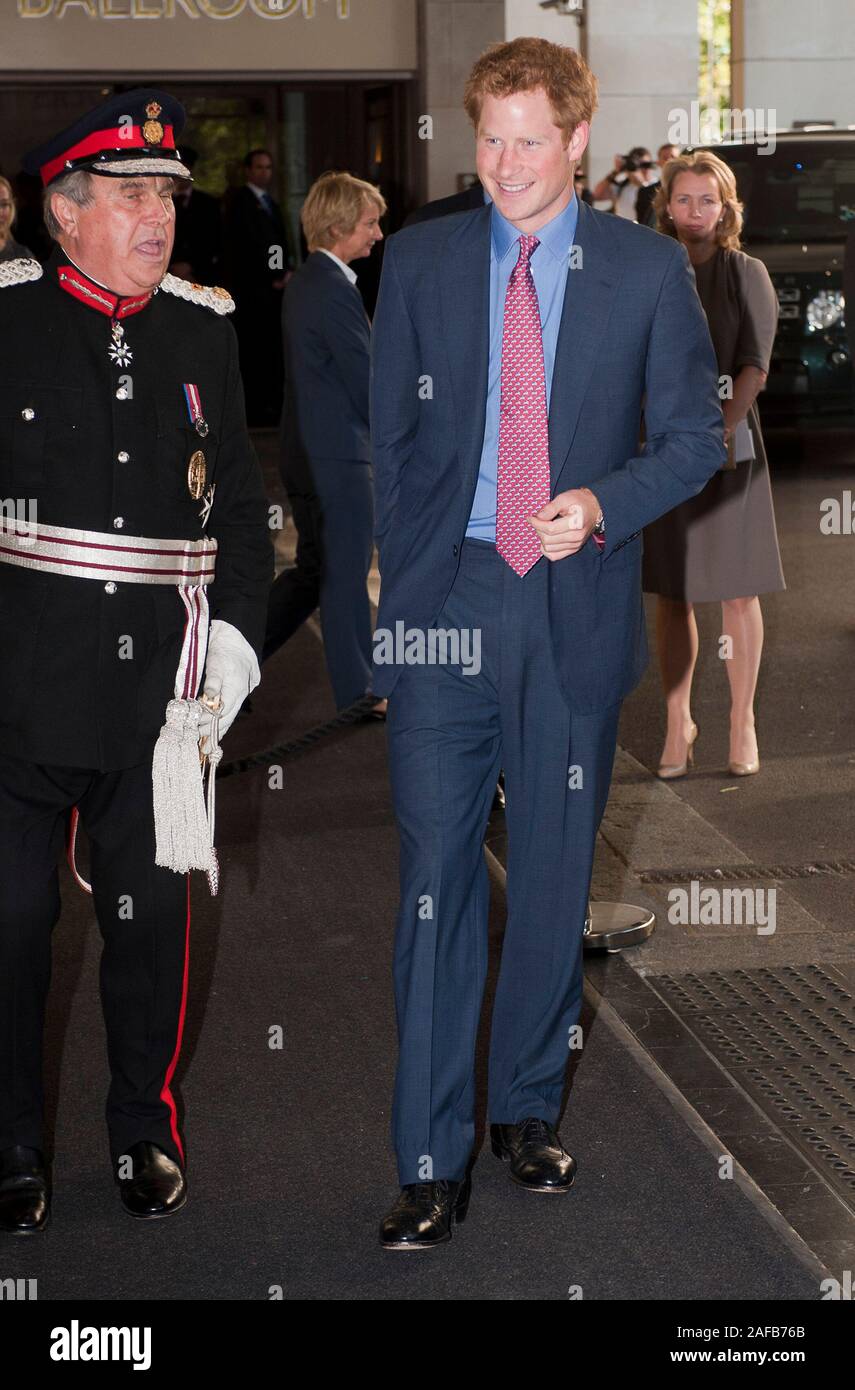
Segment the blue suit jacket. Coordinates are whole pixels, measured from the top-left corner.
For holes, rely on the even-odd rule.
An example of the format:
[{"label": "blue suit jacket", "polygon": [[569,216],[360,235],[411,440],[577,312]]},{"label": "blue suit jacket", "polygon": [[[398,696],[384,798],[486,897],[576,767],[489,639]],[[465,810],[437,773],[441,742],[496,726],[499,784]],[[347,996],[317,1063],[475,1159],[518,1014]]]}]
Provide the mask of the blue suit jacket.
[{"label": "blue suit jacket", "polygon": [[370,461],[368,413],[370,329],[361,294],[332,260],[321,251],[313,252],[285,286],[282,309],[284,364],[283,409],[281,431],[285,482],[308,485],[307,464],[312,457]]},{"label": "blue suit jacket", "polygon": [[[591,537],[577,554],[549,564],[549,616],[558,676],[569,707],[574,713],[593,713],[620,700],[638,683],[647,662],[647,648],[641,586],[642,527],[699,491],[725,459],[716,359],[686,252],[677,241],[580,203],[576,239],[581,265],[568,271],[551,391],[549,441],[552,494],[587,485],[595,492],[604,511],[606,544],[601,552]],[[376,532],[382,581],[377,626],[395,632],[395,622],[422,629],[433,627],[456,575],[478,474],[485,421],[488,363],[491,206],[406,227],[388,240],[372,335],[371,410]],[[401,667],[375,664],[373,690],[379,697],[391,693]],[[643,406],[647,443],[638,444]]]}]

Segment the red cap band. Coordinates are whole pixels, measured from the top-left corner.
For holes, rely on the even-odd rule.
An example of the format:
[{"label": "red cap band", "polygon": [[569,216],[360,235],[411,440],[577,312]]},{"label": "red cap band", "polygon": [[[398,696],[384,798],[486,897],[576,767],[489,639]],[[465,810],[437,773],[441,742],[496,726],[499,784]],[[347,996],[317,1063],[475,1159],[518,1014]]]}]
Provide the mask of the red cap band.
[{"label": "red cap band", "polygon": [[94,132],[58,157],[41,167],[41,176],[45,188],[57,174],[62,171],[68,161],[78,160],[88,155],[96,155],[105,151],[114,151],[119,155],[130,149],[150,148],[175,150],[173,126],[165,125],[163,137],[155,148],[145,139],[142,127],[135,125],[131,127],[123,126]]}]

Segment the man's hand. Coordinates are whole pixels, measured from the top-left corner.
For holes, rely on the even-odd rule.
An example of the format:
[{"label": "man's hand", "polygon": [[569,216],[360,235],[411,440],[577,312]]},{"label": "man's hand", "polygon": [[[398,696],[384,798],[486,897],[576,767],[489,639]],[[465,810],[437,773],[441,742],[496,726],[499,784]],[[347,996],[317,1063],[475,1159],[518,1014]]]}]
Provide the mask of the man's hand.
[{"label": "man's hand", "polygon": [[560,560],[574,554],[582,548],[596,524],[600,511],[598,500],[588,488],[580,488],[560,493],[529,519],[539,534],[543,554],[551,561]]}]

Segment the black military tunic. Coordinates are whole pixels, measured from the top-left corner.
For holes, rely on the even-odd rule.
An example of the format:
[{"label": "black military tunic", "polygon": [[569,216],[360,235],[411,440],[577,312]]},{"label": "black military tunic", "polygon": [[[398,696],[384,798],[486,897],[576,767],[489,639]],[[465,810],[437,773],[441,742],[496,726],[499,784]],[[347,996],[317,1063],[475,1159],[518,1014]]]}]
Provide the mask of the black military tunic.
[{"label": "black military tunic", "polygon": [[[18,504],[25,516],[35,503],[40,524],[141,537],[187,539],[214,536],[219,544],[215,581],[208,591],[212,617],[231,622],[260,653],[273,559],[260,469],[246,432],[235,332],[227,318],[161,290],[121,321],[131,362],[110,359],[112,315],[65,290],[57,272],[71,263],[57,248],[38,281],[0,288],[0,505]],[[150,754],[172,693],[184,626],[185,610],[173,586],[104,583],[1,565],[0,580],[0,749],[35,762],[108,770],[136,766]],[[206,527],[188,487],[188,462],[197,449],[206,455],[206,489],[216,486]],[[202,438],[192,425],[183,384],[196,385],[208,433]]]},{"label": "black military tunic", "polygon": [[[151,763],[153,748],[174,690],[186,612],[175,586],[79,577],[0,562],[0,1149],[14,1145],[43,1149],[41,1042],[50,971],[50,935],[60,911],[57,866],[66,819],[75,805],[90,842],[94,904],[104,944],[101,984],[111,1075],[107,1120],[114,1163],[141,1139],[157,1143],[176,1162],[185,1160],[171,1084],[180,1049],[188,983],[189,886],[184,876],[155,866]],[[40,279],[0,287],[0,502],[5,520],[100,533],[113,537],[192,540],[213,536],[219,544],[215,581],[208,590],[211,618],[229,622],[260,652],[273,567],[261,471],[247,435],[234,329],[226,317],[161,288],[138,302],[106,293],[55,251]],[[205,496],[194,498],[188,485],[188,462],[199,449],[205,456]],[[208,432],[199,435],[189,414],[183,385],[195,387]],[[226,306],[214,293],[190,291],[195,298]],[[123,331],[118,347],[112,333],[119,322]]]}]

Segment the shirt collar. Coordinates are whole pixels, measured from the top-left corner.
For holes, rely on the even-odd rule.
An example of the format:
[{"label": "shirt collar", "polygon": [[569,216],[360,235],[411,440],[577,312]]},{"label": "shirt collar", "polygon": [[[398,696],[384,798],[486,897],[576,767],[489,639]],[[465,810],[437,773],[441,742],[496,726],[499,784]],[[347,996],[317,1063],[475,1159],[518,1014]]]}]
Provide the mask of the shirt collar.
[{"label": "shirt collar", "polygon": [[154,293],[153,289],[136,296],[119,296],[86,275],[72,260],[66,252],[60,251],[53,262],[57,282],[63,290],[85,305],[111,318],[121,319],[137,313],[147,306]]},{"label": "shirt collar", "polygon": [[268,190],[260,187],[251,182],[247,181],[246,185],[254,194],[260,200],[270,196]]},{"label": "shirt collar", "polygon": [[326,248],[319,248],[323,253],[329,257],[340,267],[352,284],[357,285],[357,277],[356,273],[352,271],[351,267]]},{"label": "shirt collar", "polygon": [[[558,261],[566,260],[573,242],[578,216],[578,200],[574,192],[568,205],[535,234],[544,250]],[[504,217],[493,202],[491,213],[492,235],[492,250],[499,264],[514,246],[518,247],[521,231]]]}]

